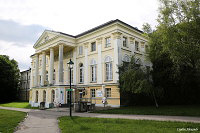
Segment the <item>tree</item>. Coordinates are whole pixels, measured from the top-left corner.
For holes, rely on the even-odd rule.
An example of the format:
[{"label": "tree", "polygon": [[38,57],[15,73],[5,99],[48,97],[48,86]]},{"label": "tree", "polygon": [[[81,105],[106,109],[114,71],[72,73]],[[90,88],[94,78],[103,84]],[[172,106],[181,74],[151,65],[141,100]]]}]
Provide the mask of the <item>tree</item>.
[{"label": "tree", "polygon": [[0,102],[6,102],[15,100],[17,95],[17,90],[19,86],[19,79],[20,77],[19,72],[20,72],[18,68],[18,64],[14,59],[10,60],[9,57],[9,56],[4,55],[0,55],[0,86],[1,84],[0,93]]},{"label": "tree", "polygon": [[119,83],[120,93],[124,94],[145,94],[153,98],[155,103],[156,107],[158,107],[158,104],[156,98],[155,91],[153,87],[151,78],[150,73],[147,68],[142,67],[140,63],[133,57],[131,58],[131,62],[123,62],[122,66],[119,67]]},{"label": "tree", "polygon": [[148,36],[149,40],[150,49],[149,54],[150,59],[153,64],[153,81],[155,86],[163,87],[165,94],[165,102],[175,104],[180,103],[184,104],[199,103],[200,85],[200,0],[175,0],[171,1],[165,0],[160,0],[160,4],[158,21],[158,25],[155,30],[151,32],[149,25],[145,24],[143,28]]}]

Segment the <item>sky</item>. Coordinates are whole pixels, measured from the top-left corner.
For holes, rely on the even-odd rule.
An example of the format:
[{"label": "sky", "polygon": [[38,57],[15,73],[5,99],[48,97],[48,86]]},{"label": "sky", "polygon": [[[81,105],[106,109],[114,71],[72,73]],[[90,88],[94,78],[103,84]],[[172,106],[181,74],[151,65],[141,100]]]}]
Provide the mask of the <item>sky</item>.
[{"label": "sky", "polygon": [[33,47],[34,44],[45,29],[63,32],[68,34],[75,35],[79,34],[92,28],[112,20],[119,19],[126,23],[138,28],[142,30],[142,25],[145,23],[149,23],[153,27],[155,27],[157,23],[156,21],[158,14],[158,8],[159,4],[158,0],[0,0],[0,55],[8,55],[12,59],[14,58],[18,63],[21,71],[29,69],[31,63],[31,59],[30,57],[35,51]]}]

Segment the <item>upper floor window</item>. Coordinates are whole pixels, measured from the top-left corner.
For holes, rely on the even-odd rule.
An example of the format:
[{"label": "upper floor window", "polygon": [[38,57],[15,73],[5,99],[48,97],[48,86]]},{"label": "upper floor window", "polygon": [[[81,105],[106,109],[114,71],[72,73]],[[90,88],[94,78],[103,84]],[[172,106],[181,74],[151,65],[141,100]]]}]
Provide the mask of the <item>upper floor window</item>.
[{"label": "upper floor window", "polygon": [[42,60],[40,60],[39,63],[40,67],[42,64]]},{"label": "upper floor window", "polygon": [[91,97],[95,97],[95,89],[91,89],[90,92],[91,90]]},{"label": "upper floor window", "polygon": [[123,37],[123,47],[127,47],[128,44],[127,37]]},{"label": "upper floor window", "polygon": [[84,81],[84,77],[83,64],[81,62],[79,65],[79,73],[80,75],[79,79],[80,83],[83,83]]},{"label": "upper floor window", "polygon": [[105,47],[110,47],[111,45],[111,39],[112,38],[108,37],[106,38],[105,39]]},{"label": "upper floor window", "polygon": [[112,70],[112,61],[111,57],[107,56],[105,59],[105,66],[106,70],[105,68],[106,72],[106,80],[112,80],[113,79]]},{"label": "upper floor window", "polygon": [[137,41],[135,41],[135,49],[136,51],[140,51],[139,48],[139,42]]},{"label": "upper floor window", "polygon": [[83,53],[83,46],[79,46],[79,55],[82,55]]},{"label": "upper floor window", "polygon": [[106,88],[106,97],[111,97],[111,88]]},{"label": "upper floor window", "polygon": [[90,64],[91,66],[91,80],[92,82],[96,82],[97,78],[97,73],[96,70],[97,72],[96,68],[97,64],[95,60],[93,59],[92,59]]},{"label": "upper floor window", "polygon": [[94,43],[91,43],[91,51],[96,51],[96,42],[92,42]]}]

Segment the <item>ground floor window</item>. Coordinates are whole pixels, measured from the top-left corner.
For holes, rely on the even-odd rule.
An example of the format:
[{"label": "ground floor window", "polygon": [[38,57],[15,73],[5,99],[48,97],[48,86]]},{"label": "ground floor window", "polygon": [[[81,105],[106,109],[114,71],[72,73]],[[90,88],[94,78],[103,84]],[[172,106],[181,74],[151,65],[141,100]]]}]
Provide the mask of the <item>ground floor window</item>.
[{"label": "ground floor window", "polygon": [[55,100],[55,92],[56,91],[52,90],[52,102],[51,100],[52,104]]},{"label": "ground floor window", "polygon": [[91,89],[90,92],[91,90],[91,97],[95,97],[95,89]]},{"label": "ground floor window", "polygon": [[38,91],[36,91],[36,93],[35,102],[38,103]]},{"label": "ground floor window", "polygon": [[106,97],[111,97],[111,88],[106,88]]},{"label": "ground floor window", "polygon": [[43,102],[46,102],[46,91],[44,89],[43,94]]}]

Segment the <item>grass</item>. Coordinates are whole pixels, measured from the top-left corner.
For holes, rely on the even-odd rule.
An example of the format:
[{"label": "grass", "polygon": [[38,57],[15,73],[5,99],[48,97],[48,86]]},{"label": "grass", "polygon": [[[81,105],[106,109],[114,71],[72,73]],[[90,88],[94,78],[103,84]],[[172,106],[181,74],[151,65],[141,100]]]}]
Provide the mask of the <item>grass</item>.
[{"label": "grass", "polygon": [[114,109],[104,110],[94,111],[94,113],[98,113],[115,114],[129,114],[146,115],[159,115],[182,116],[200,116],[200,106],[161,106],[158,108],[153,107],[155,106],[137,106],[133,107],[122,107]]},{"label": "grass", "polygon": [[20,108],[33,109],[38,109],[38,107],[31,107],[31,105],[27,102],[12,102],[8,103],[0,104],[0,106],[5,107],[11,107]]},{"label": "grass", "polygon": [[0,109],[0,133],[13,133],[13,132],[15,128],[18,124],[18,123],[22,121],[26,115],[26,113],[17,111],[13,111],[9,110]]},{"label": "grass", "polygon": [[99,118],[76,117],[72,117],[72,118],[65,116],[59,118],[59,126],[62,132],[63,133],[68,133],[66,132],[73,133],[122,133],[177,133],[179,129],[184,129],[189,130],[186,128],[188,128],[195,130],[199,130],[195,132],[200,132],[200,124],[194,123],[174,122],[170,122],[143,120],[137,120],[119,119]]}]

